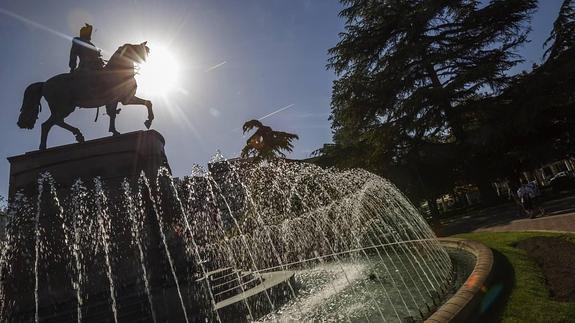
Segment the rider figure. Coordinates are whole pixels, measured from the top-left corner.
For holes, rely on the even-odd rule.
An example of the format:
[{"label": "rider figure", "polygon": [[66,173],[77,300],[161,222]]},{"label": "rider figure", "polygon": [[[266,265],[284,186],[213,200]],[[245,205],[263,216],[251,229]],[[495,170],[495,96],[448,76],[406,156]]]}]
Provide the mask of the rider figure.
[{"label": "rider figure", "polygon": [[[75,37],[72,42],[72,46],[70,52],[70,61],[69,59],[70,74],[76,70],[87,71],[103,69],[104,61],[102,60],[100,50],[91,43],[92,25],[86,24],[81,28],[79,37]],[[77,68],[77,60],[79,57],[79,63]]]}]

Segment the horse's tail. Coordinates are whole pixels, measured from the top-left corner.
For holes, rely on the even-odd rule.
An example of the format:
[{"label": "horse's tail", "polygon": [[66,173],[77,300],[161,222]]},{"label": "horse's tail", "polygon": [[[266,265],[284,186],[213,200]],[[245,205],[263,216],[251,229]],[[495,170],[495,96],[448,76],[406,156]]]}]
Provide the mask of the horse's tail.
[{"label": "horse's tail", "polygon": [[30,85],[26,88],[24,95],[23,103],[20,112],[19,118],[17,123],[20,128],[33,129],[39,114],[41,107],[40,101],[42,97],[42,90],[44,82],[38,82]]}]

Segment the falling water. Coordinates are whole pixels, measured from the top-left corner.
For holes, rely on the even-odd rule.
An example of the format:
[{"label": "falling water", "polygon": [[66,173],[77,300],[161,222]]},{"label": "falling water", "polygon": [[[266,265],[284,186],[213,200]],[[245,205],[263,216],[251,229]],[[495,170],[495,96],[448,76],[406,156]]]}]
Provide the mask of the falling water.
[{"label": "falling water", "polygon": [[99,234],[104,252],[106,269],[106,273],[109,281],[109,285],[111,304],[114,320],[117,323],[118,321],[118,317],[114,281],[112,271],[110,256],[110,238],[109,233],[111,229],[106,195],[105,195],[101,180],[98,178],[94,178],[95,193],[97,220],[99,228]]},{"label": "falling water", "polygon": [[70,248],[72,252],[74,260],[74,269],[76,273],[76,281],[72,280],[73,287],[76,291],[77,305],[77,321],[82,323],[82,306],[83,302],[82,295],[83,273],[81,247],[81,237],[82,233],[81,228],[81,224],[84,220],[81,218],[87,214],[86,205],[86,200],[88,196],[87,190],[84,186],[82,180],[77,180],[73,185],[71,189],[72,191],[72,218],[73,238],[71,239],[67,236],[67,240],[71,241]]},{"label": "falling water", "polygon": [[[40,175],[35,207],[24,196],[13,202],[11,208],[17,213],[33,210],[28,232],[24,220],[21,230],[8,230],[0,255],[0,274],[15,277],[9,281],[25,281],[26,273],[18,273],[10,268],[12,262],[25,264],[28,253],[33,264],[30,276],[34,283],[29,295],[21,295],[10,286],[0,285],[2,294],[19,301],[18,307],[11,301],[2,302],[2,319],[15,318],[25,312],[27,296],[36,323],[53,303],[61,304],[61,312],[72,310],[79,323],[103,312],[103,303],[116,323],[144,308],[154,322],[173,320],[195,321],[199,320],[296,321],[384,321],[423,320],[450,287],[453,268],[450,259],[416,209],[390,182],[366,171],[323,169],[310,164],[278,160],[266,162],[247,160],[227,160],[219,155],[211,162],[209,171],[201,171],[195,166],[192,175],[181,179],[173,178],[165,168],[153,179],[143,174],[136,178],[107,182],[94,178],[90,188],[78,181],[67,191],[59,191],[48,174]],[[50,239],[61,239],[68,251],[60,260],[69,262],[65,273],[42,272],[42,268],[50,262]],[[57,235],[48,236],[44,233],[52,223],[45,220],[44,204],[51,199],[59,218]],[[60,275],[72,283],[69,292],[44,283],[44,275]],[[45,299],[44,295],[55,295],[53,300]],[[60,206],[58,198],[69,202]],[[73,302],[66,297],[74,295]]]},{"label": "falling water", "polygon": [[[40,173],[38,180],[38,192],[34,224],[35,239],[34,266],[34,291],[35,313],[35,321],[39,323],[40,317],[40,288],[40,261],[43,256],[48,267],[51,263],[61,262],[64,256],[53,252],[54,246],[54,240],[50,238],[57,234],[59,230],[63,230],[64,242],[69,248],[69,240],[67,235],[68,229],[64,220],[64,212],[57,195],[56,186],[55,181],[49,173]],[[40,226],[41,222],[45,222],[47,220],[55,224],[49,229]],[[51,257],[53,258],[53,262],[47,260]]]},{"label": "falling water", "polygon": [[189,322],[188,316],[184,300],[182,294],[181,289],[174,265],[174,261],[171,255],[164,230],[162,218],[159,213],[160,211],[158,204],[160,204],[153,198],[152,191],[150,185],[145,176],[141,175],[140,178],[140,186],[145,188],[149,194],[149,198],[152,203],[154,211],[153,212],[156,216],[158,223],[159,231],[168,261],[173,278],[176,285],[178,296],[180,300],[183,313],[185,321]]},{"label": "falling water", "polygon": [[137,201],[139,205],[135,205],[132,197],[132,193],[129,181],[125,180],[122,183],[123,195],[128,211],[131,222],[131,231],[132,237],[137,246],[138,250],[139,260],[141,265],[142,275],[144,282],[144,286],[152,317],[153,322],[156,323],[156,315],[155,311],[147,273],[145,257],[140,234],[142,230],[143,218],[143,207],[141,202],[142,200],[141,192],[138,192]]},{"label": "falling water", "polygon": [[35,322],[38,323],[39,321],[39,272],[38,270],[40,254],[40,244],[41,240],[39,222],[41,211],[42,203],[42,197],[44,193],[44,184],[45,178],[50,175],[45,173],[40,175],[38,182],[38,194],[37,207],[36,214],[34,222],[35,242],[35,249],[34,272],[34,283],[35,281],[34,289],[35,311]]},{"label": "falling water", "polygon": [[[242,241],[243,245],[247,250],[253,270],[258,272],[258,268],[254,260],[250,246],[246,243],[245,238],[241,230],[225,196],[220,195],[225,205],[227,211],[233,222],[234,228],[237,229]],[[192,173],[194,176],[206,179],[206,185],[210,196],[215,202],[216,198],[212,184],[217,187],[221,194],[219,187],[212,177],[204,171],[202,167],[198,165],[194,165],[192,168]],[[218,227],[222,232],[222,238],[227,239],[225,231],[223,228],[224,224],[220,210],[216,210]],[[238,262],[234,255],[234,250],[227,244],[225,244],[225,248],[233,264],[237,266]],[[246,298],[243,301],[248,311],[249,319],[254,317]],[[219,150],[211,161],[216,162],[220,162],[224,157],[220,158],[221,154]],[[208,286],[210,297],[214,305],[216,304],[211,286]],[[271,306],[274,306],[266,289],[264,292]],[[190,194],[194,192],[194,184],[188,186]],[[246,291],[245,287],[240,283],[240,287],[242,294]],[[238,272],[237,277],[238,281],[241,280],[241,276]],[[219,321],[220,320],[219,315],[216,310],[216,315]],[[194,197],[190,196],[189,195],[188,202]],[[262,284],[263,280],[260,275],[259,279]],[[202,270],[205,274],[205,270],[202,266]],[[196,248],[196,252],[199,256],[199,253]],[[197,247],[197,242],[193,244]]]},{"label": "falling water", "polygon": [[[208,189],[213,198],[215,199],[215,196],[213,186],[217,188],[223,201],[227,211],[233,223],[234,228],[238,231],[243,247],[245,248],[251,263],[253,271],[259,271],[258,265],[255,263],[252,248],[247,242],[244,234],[241,227],[238,223],[237,219],[226,198],[221,192],[221,188],[217,183],[212,176],[206,175],[208,187]],[[275,306],[267,290],[263,290],[269,303],[272,309]],[[219,163],[225,161],[219,152],[216,155],[216,159]],[[248,304],[247,307],[251,318],[254,317]],[[218,211],[218,221],[223,222],[222,218],[220,213]],[[260,275],[259,279],[262,284],[264,283]],[[229,246],[225,246],[230,250]],[[229,254],[233,254],[232,250]],[[243,293],[243,286],[242,291]]]}]

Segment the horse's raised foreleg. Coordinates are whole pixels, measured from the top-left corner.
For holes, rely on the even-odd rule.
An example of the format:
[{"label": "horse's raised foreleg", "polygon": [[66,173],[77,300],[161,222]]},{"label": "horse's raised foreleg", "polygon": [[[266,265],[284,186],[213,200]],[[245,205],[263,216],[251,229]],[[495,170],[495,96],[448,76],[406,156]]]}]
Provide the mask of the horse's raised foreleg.
[{"label": "horse's raised foreleg", "polygon": [[122,103],[124,105],[143,105],[147,107],[148,115],[148,119],[144,122],[145,126],[149,129],[151,125],[154,118],[154,115],[152,107],[152,102],[148,100],[142,99],[135,96],[131,97],[123,100]]},{"label": "horse's raised foreleg", "polygon": [[106,111],[110,119],[109,122],[109,132],[110,132],[115,136],[121,134],[116,130],[115,123],[116,117],[119,112],[117,108],[118,102],[117,102],[106,105]]},{"label": "horse's raised foreleg", "polygon": [[41,126],[41,142],[39,148],[40,150],[44,150],[47,146],[47,142],[48,134],[50,130],[55,123],[55,118],[51,115]]},{"label": "horse's raised foreleg", "polygon": [[62,120],[55,122],[55,124],[71,132],[75,135],[76,141],[80,143],[85,141],[84,137],[80,130],[79,129],[68,124]]}]

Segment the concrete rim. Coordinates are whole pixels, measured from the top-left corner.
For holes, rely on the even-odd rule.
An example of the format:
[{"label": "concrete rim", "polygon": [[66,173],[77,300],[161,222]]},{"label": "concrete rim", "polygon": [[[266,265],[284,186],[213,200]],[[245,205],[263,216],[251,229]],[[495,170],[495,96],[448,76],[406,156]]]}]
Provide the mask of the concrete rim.
[{"label": "concrete rim", "polygon": [[466,280],[456,293],[434,312],[425,322],[430,323],[457,322],[463,322],[472,315],[479,304],[483,294],[482,290],[487,284],[491,275],[494,261],[493,254],[490,248],[476,241],[454,238],[442,238],[438,240],[443,245],[472,253],[476,258],[474,269]]}]

